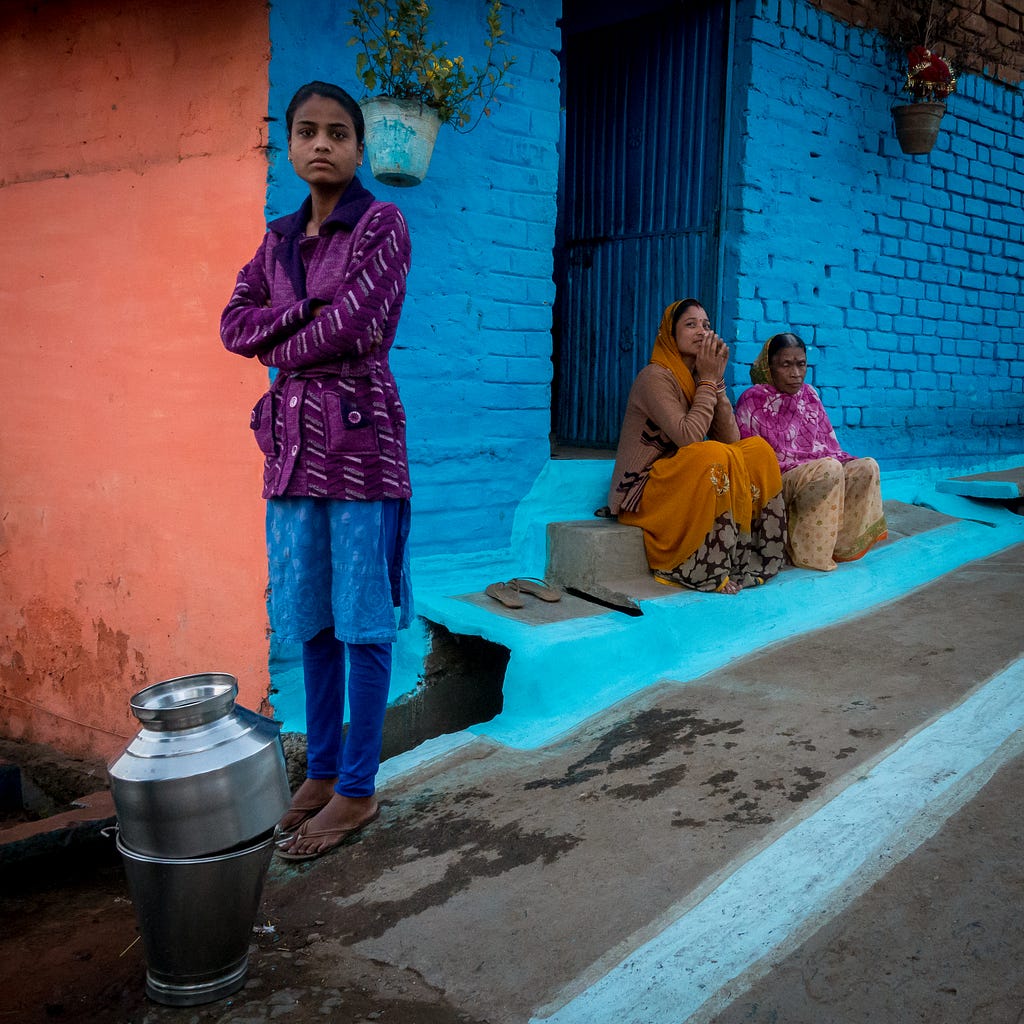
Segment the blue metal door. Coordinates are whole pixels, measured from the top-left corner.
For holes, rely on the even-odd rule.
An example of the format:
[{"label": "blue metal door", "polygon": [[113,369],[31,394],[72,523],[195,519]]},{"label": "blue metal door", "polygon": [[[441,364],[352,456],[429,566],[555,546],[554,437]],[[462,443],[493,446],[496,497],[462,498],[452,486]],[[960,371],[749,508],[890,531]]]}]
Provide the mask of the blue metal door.
[{"label": "blue metal door", "polygon": [[[575,446],[614,448],[631,382],[649,357],[661,313],[672,300],[694,295],[711,311],[717,304],[718,219],[728,4],[708,2],[608,4],[566,1],[563,23],[562,81],[565,114],[556,273],[558,287],[555,317],[555,431],[557,442]],[[636,17],[609,13],[612,7],[619,12],[654,6],[662,9]]]}]

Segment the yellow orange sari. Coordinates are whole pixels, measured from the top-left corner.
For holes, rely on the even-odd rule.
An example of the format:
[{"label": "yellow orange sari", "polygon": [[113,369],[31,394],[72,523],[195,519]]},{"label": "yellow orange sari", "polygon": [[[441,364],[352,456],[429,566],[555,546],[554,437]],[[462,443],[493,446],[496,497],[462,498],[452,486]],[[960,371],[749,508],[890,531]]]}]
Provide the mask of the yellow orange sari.
[{"label": "yellow orange sari", "polygon": [[[756,585],[777,574],[783,564],[786,539],[785,514],[778,461],[772,448],[761,438],[750,438],[731,443],[709,440],[686,445],[652,463],[637,508],[618,512],[619,521],[643,528],[648,563],[659,580],[704,591],[723,589],[730,580],[742,586]],[[673,339],[670,325],[675,304],[666,309],[650,360],[669,369],[692,406],[697,386]]]}]

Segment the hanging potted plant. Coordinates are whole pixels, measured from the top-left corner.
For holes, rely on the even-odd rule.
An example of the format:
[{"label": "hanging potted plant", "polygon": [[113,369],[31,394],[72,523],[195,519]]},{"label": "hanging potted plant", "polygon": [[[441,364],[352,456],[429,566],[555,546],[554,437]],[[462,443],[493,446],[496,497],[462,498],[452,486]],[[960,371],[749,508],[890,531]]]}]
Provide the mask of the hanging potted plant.
[{"label": "hanging potted plant", "polygon": [[[386,184],[401,187],[419,184],[426,175],[439,127],[446,125],[463,132],[471,131],[490,110],[489,105],[516,58],[502,55],[500,48],[506,46],[501,20],[502,2],[495,0],[487,7],[485,45],[488,57],[484,66],[467,69],[463,56],[448,57],[445,41],[428,41],[430,6],[425,0],[357,0],[348,23],[358,32],[348,43],[362,47],[356,59],[356,73],[369,96],[361,104],[366,124],[365,143],[373,177]],[[479,103],[480,108],[474,120],[474,107]]]},{"label": "hanging potted plant", "polygon": [[956,91],[957,79],[953,66],[980,71],[1007,63],[1011,51],[999,41],[994,27],[987,26],[982,15],[982,0],[969,3],[964,0],[895,0],[888,6],[882,27],[886,48],[899,69],[898,79],[901,96],[906,102],[894,104],[892,111],[895,131],[903,152],[910,154],[930,153],[936,141],[948,98]]},{"label": "hanging potted plant", "polygon": [[904,153],[912,155],[930,153],[937,139],[941,121],[946,111],[945,101],[956,89],[956,77],[950,64],[946,59],[933,53],[923,45],[916,45],[906,53],[907,67],[904,90],[913,99],[910,103],[893,106],[892,113],[897,138]]}]

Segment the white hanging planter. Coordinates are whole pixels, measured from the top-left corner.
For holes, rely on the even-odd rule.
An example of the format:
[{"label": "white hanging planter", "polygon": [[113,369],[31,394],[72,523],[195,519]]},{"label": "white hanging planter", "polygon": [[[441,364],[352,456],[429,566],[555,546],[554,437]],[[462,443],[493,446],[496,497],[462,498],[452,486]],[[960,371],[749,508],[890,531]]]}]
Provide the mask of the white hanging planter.
[{"label": "white hanging planter", "polygon": [[365,124],[365,146],[373,176],[384,184],[397,187],[407,187],[420,184],[426,176],[440,123],[435,111],[415,100],[403,100],[379,95],[361,103]]}]

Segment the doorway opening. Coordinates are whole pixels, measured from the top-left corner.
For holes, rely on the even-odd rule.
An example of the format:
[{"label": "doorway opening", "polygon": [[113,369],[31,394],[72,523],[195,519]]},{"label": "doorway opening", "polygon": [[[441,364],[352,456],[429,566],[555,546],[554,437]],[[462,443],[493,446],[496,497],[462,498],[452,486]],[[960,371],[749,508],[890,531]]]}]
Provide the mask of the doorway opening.
[{"label": "doorway opening", "polygon": [[674,300],[694,295],[710,310],[718,306],[721,172],[729,5],[704,0],[688,3],[641,0],[625,5],[609,0],[565,0],[562,21],[561,82],[563,111],[555,265],[556,295],[553,322],[553,446],[556,453],[578,450],[599,455],[615,448],[630,385],[648,358],[663,309]]}]

